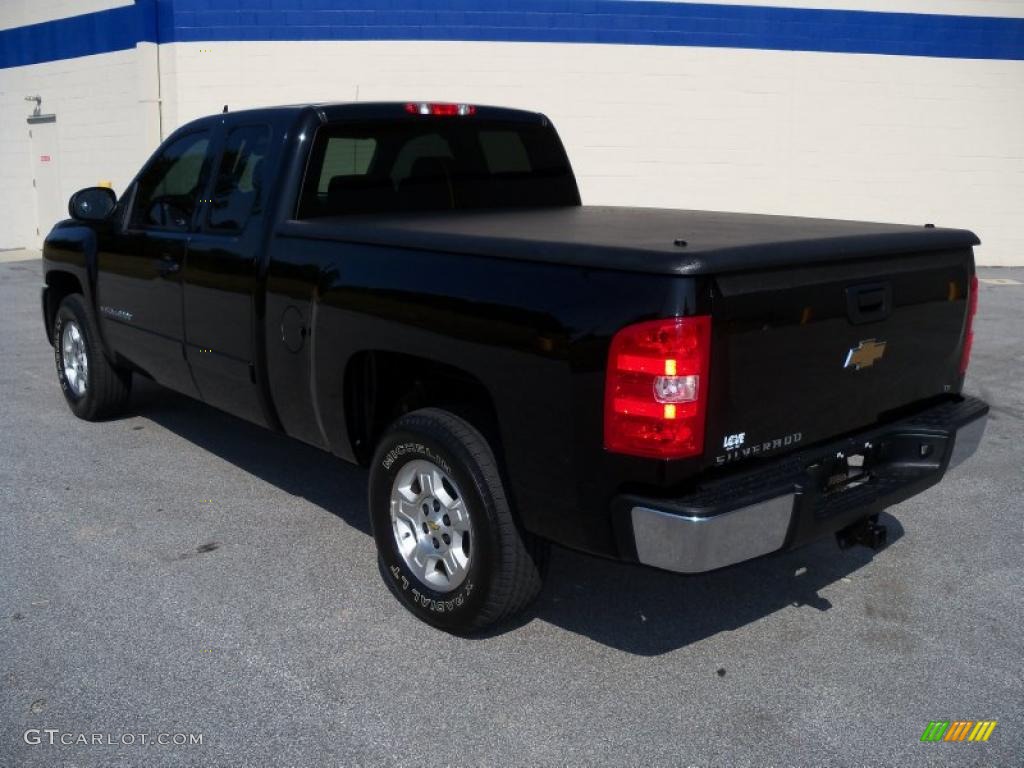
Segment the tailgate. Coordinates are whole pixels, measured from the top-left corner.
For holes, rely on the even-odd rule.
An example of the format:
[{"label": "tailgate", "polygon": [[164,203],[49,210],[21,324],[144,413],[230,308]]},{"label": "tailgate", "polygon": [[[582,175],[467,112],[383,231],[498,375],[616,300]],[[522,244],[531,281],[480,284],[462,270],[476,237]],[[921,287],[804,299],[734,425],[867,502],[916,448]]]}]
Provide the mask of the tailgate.
[{"label": "tailgate", "polygon": [[721,465],[781,453],[869,426],[918,401],[960,391],[959,365],[974,257],[970,248],[948,251],[726,275],[715,279],[711,383],[704,455],[708,464]]}]

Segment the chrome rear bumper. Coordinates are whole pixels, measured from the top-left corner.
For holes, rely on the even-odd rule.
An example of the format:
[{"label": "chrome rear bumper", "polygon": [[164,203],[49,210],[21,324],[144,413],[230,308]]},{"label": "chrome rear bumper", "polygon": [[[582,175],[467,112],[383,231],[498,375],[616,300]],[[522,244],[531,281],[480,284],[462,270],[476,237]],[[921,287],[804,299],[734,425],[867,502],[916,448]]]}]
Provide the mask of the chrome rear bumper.
[{"label": "chrome rear bumper", "polygon": [[987,414],[971,422],[960,429],[956,432],[954,447],[948,465],[949,469],[959,466],[976,452],[981,442],[987,423],[988,418]]},{"label": "chrome rear bumper", "polygon": [[688,517],[639,506],[632,508],[631,515],[638,559],[642,563],[664,569],[687,573],[703,572],[730,565],[778,550],[784,545],[792,516],[794,495],[789,494],[709,517]]},{"label": "chrome rear bumper", "polygon": [[[735,481],[723,480],[687,498],[664,500],[623,497],[617,505],[627,515],[637,562],[680,573],[699,573],[719,568],[806,543],[912,496],[939,481],[946,470],[962,463],[978,449],[987,421],[988,405],[969,397],[952,407],[942,406],[915,417],[826,446],[785,457]],[[828,468],[836,456],[872,451],[872,468],[860,481],[832,491],[822,481],[834,471]]]}]

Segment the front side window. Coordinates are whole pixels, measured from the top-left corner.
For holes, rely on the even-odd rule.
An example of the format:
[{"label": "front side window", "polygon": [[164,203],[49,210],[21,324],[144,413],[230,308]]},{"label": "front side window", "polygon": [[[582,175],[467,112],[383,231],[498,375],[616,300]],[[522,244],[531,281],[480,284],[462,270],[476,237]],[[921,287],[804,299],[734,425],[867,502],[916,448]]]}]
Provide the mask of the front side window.
[{"label": "front side window", "polygon": [[136,196],[131,217],[131,224],[137,227],[187,231],[190,227],[201,189],[210,141],[208,131],[202,131],[181,137],[165,147],[139,178]]},{"label": "front side window", "polygon": [[244,228],[251,215],[260,210],[263,180],[266,171],[264,164],[270,142],[270,127],[266,125],[250,125],[233,128],[228,135],[220,160],[215,181],[207,223],[209,229],[230,232],[238,232]]}]

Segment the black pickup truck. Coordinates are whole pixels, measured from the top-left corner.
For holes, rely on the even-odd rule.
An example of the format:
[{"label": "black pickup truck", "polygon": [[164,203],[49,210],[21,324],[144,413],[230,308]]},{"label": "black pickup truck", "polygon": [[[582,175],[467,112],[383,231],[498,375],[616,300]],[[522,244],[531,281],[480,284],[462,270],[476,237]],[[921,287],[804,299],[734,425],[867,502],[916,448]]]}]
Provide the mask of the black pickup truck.
[{"label": "black pickup truck", "polygon": [[184,125],[165,141],[118,200],[109,189],[87,188],[70,198],[71,219],[58,224],[45,241],[43,315],[64,394],[75,415],[97,421],[126,407],[134,373],[369,468],[369,510],[384,580],[403,605],[427,622],[456,633],[476,630],[521,610],[539,592],[549,541],[602,556],[689,574],[716,569],[838,533],[841,543],[882,543],[878,512],[937,483],[947,469],[971,455],[981,438],[989,406],[961,392],[970,352],[977,293],[971,231],[727,213],[583,206],[566,153],[551,123],[541,114],[493,107],[434,103],[356,103],[281,107],[219,114]]}]

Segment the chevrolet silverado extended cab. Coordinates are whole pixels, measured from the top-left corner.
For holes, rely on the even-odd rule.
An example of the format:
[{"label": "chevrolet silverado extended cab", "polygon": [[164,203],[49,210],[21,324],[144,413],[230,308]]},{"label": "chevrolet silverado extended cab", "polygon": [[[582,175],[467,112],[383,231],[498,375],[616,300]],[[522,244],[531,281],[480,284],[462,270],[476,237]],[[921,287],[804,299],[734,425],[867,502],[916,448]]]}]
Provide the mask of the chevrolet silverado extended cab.
[{"label": "chevrolet silverado extended cab", "polygon": [[963,394],[977,294],[971,231],[726,213],[583,206],[565,151],[550,121],[538,113],[462,104],[358,103],[283,107],[220,114],[191,122],[171,134],[118,199],[110,189],[88,188],[70,198],[70,217],[45,239],[43,314],[64,396],[76,416],[97,421],[124,409],[135,374],[369,468],[369,511],[383,579],[405,607],[427,622],[453,632],[471,632],[523,609],[540,590],[548,543],[687,574],[717,569],[837,533],[841,542],[881,543],[878,512],[927,488],[976,449],[989,406]]}]

